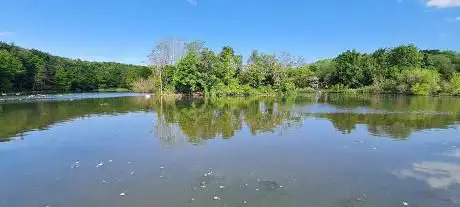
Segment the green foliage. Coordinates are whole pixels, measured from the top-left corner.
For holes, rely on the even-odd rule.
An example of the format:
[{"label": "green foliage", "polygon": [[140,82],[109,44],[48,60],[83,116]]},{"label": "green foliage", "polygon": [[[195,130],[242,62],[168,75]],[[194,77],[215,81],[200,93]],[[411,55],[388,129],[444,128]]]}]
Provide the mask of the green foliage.
[{"label": "green foliage", "polygon": [[334,80],[334,73],[335,75],[337,69],[335,61],[331,59],[327,59],[325,60],[321,60],[314,63],[310,65],[310,67],[315,74],[316,77],[318,77],[321,86],[325,88],[329,88],[327,87],[335,84],[336,80]]},{"label": "green foliage", "polygon": [[159,82],[158,78],[150,77],[151,78],[144,79],[140,79],[133,82],[130,88],[135,92],[147,93],[148,92],[155,92],[158,90]]},{"label": "green foliage", "polygon": [[141,78],[146,78],[151,75],[151,71],[148,67],[106,62],[102,63],[76,60],[54,56],[34,49],[30,50],[25,49],[12,45],[0,42],[0,91],[6,92],[17,91],[89,91],[104,88],[126,88],[130,87],[131,83]]},{"label": "green foliage", "polygon": [[397,67],[401,68],[408,67],[414,67],[418,68],[422,67],[423,55],[418,49],[415,45],[401,45],[390,50],[388,55],[388,59],[389,67]]},{"label": "green foliage", "polygon": [[301,57],[296,59],[285,53],[280,56],[253,51],[244,65],[242,57],[232,48],[227,46],[217,53],[205,47],[203,42],[193,42],[167,41],[159,43],[149,57],[152,63],[151,67],[137,66],[106,62],[102,63],[74,60],[58,57],[36,50],[28,50],[4,43],[0,43],[0,90],[5,92],[16,91],[89,91],[107,88],[131,88],[137,91],[155,91],[162,90],[169,93],[189,93],[206,94],[212,96],[241,96],[266,93],[271,94],[281,93],[286,94],[306,91],[325,90],[331,92],[358,93],[397,93],[421,95],[448,94],[458,94],[458,73],[460,73],[460,54],[454,51],[434,50],[420,50],[414,45],[403,45],[392,48],[379,49],[372,53],[361,53],[355,50],[350,50],[342,53],[335,58],[322,60],[309,64],[304,63]]},{"label": "green foliage", "polygon": [[177,66],[177,68],[174,74],[173,80],[175,84],[175,87],[178,92],[185,93],[189,93],[196,92],[201,90],[203,85],[202,82],[201,74],[198,68],[199,61],[197,52],[190,52],[182,59],[181,59]]},{"label": "green foliage", "polygon": [[402,71],[398,76],[398,84],[399,82],[398,88],[401,93],[410,93],[416,95],[427,95],[436,94],[440,89],[440,80],[439,73],[433,70],[416,68],[414,69],[407,69]]},{"label": "green foliage", "polygon": [[316,86],[316,78],[314,72],[310,70],[309,66],[305,65],[297,68],[290,68],[286,70],[287,76],[291,79],[293,83],[296,88],[307,88],[311,87]]},{"label": "green foliage", "polygon": [[20,61],[15,57],[5,50],[0,50],[0,91],[7,91],[11,90],[12,86],[12,82],[14,79],[15,75],[16,75],[22,72],[22,65]]},{"label": "green foliage", "polygon": [[370,71],[373,64],[371,58],[354,50],[348,51],[341,54],[335,59],[337,69],[334,74],[334,78],[333,78],[336,82],[336,84],[341,84],[349,88],[357,88],[369,85],[372,83],[372,79],[370,75]]},{"label": "green foliage", "polygon": [[460,73],[454,73],[451,78],[450,80],[450,84],[451,88],[450,90],[451,94],[456,95],[460,95]]}]

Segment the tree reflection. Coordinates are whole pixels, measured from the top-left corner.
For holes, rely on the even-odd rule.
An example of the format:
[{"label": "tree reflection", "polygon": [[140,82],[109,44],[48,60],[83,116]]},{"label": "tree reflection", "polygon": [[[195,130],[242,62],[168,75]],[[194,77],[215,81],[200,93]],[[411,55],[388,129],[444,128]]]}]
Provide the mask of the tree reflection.
[{"label": "tree reflection", "polygon": [[92,115],[98,115],[124,113],[135,111],[142,111],[149,110],[150,106],[143,98],[137,97],[125,97],[121,98],[90,99],[71,101],[51,101],[39,102],[17,103],[8,103],[0,104],[0,140],[7,140],[11,138],[33,130],[42,130],[46,129],[53,124],[81,117],[86,117]]},{"label": "tree reflection", "polygon": [[[157,101],[155,105],[155,110],[157,113],[157,120],[166,120],[166,122],[159,122],[157,130],[162,131],[166,130],[170,123],[176,123],[179,127],[181,132],[187,137],[189,142],[196,144],[206,140],[221,136],[225,139],[231,138],[245,125],[249,128],[252,134],[264,132],[272,132],[276,128],[292,122],[300,123],[301,119],[300,115],[295,115],[289,111],[282,110],[279,103],[273,98],[221,98],[219,99],[168,99]],[[160,140],[166,139],[159,135]]]},{"label": "tree reflection", "polygon": [[460,99],[445,97],[421,97],[345,95],[327,94],[319,94],[286,99],[273,97],[215,98],[188,99],[164,98],[154,98],[147,100],[142,97],[133,97],[79,100],[73,101],[56,101],[0,104],[0,140],[7,140],[13,137],[24,136],[28,131],[45,129],[53,124],[76,118],[94,115],[115,114],[139,111],[152,111],[156,113],[155,122],[157,136],[166,144],[173,144],[186,141],[195,144],[218,137],[229,139],[242,129],[246,129],[254,135],[261,133],[272,133],[277,130],[301,125],[304,118],[313,117],[329,120],[336,129],[344,133],[352,133],[358,125],[366,126],[369,133],[375,136],[381,136],[402,139],[407,139],[413,132],[428,129],[439,128],[444,129],[456,124],[460,119]]},{"label": "tree reflection", "polygon": [[444,129],[460,120],[460,116],[453,114],[441,114],[419,113],[365,113],[361,114],[357,113],[319,113],[317,114],[309,114],[312,116],[326,119],[331,121],[334,127],[338,130],[344,133],[349,133],[353,132],[358,124],[366,125],[368,130],[372,135],[381,136],[389,136],[393,138],[404,139],[408,138],[414,131],[418,131],[426,129],[431,129],[435,128]]}]

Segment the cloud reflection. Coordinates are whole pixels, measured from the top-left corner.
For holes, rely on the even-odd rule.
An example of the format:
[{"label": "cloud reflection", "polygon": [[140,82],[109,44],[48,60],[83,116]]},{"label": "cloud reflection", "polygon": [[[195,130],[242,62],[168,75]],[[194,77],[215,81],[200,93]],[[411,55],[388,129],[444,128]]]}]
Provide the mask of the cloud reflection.
[{"label": "cloud reflection", "polygon": [[[455,160],[458,162],[456,162],[425,161],[420,163],[413,163],[409,169],[404,169],[400,171],[395,173],[398,177],[403,178],[414,178],[425,182],[431,187],[437,189],[446,189],[456,184],[460,184],[460,164],[459,160]],[[445,155],[453,158],[460,159],[460,149],[457,149]]]}]

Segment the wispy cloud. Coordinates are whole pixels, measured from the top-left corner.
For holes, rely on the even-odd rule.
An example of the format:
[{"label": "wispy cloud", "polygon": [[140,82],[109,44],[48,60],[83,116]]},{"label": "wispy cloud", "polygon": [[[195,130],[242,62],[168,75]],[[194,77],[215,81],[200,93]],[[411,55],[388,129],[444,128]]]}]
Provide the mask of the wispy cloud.
[{"label": "wispy cloud", "polygon": [[0,32],[0,36],[8,36],[12,34],[11,32]]},{"label": "wispy cloud", "polygon": [[456,22],[460,21],[460,16],[456,17],[448,17],[444,18],[446,22],[454,23],[458,23]]},{"label": "wispy cloud", "polygon": [[196,5],[198,5],[198,1],[196,0],[186,0],[187,2],[195,6]]},{"label": "wispy cloud", "polygon": [[460,0],[427,0],[427,6],[431,7],[440,8],[460,7]]}]

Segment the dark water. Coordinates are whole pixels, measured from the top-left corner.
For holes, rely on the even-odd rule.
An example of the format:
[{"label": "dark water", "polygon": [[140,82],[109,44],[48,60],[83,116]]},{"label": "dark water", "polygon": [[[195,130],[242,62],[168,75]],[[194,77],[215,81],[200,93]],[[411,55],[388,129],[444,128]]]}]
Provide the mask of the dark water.
[{"label": "dark water", "polygon": [[179,100],[136,97],[109,97],[94,99],[33,101],[0,103],[0,206],[38,207],[125,206],[197,206],[258,206],[262,207],[295,206],[355,207],[376,206],[460,206],[460,98],[321,95],[287,99],[271,98],[238,98]]}]

